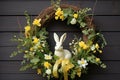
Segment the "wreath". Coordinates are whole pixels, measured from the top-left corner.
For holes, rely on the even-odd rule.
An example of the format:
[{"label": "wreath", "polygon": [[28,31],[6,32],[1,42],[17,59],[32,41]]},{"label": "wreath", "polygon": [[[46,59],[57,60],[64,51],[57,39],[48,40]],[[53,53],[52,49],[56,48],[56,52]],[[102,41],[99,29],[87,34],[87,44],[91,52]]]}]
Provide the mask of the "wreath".
[{"label": "wreath", "polygon": [[[106,66],[97,56],[97,55],[102,53],[102,50],[103,48],[106,44],[106,42],[103,36],[100,32],[95,31],[95,25],[94,25],[92,20],[87,12],[91,10],[92,9],[88,8],[81,9],[77,7],[72,5],[64,4],[61,5],[56,2],[56,4],[54,1],[54,5],[51,6],[42,11],[34,20],[31,24],[31,21],[29,15],[26,13],[25,13],[27,21],[27,25],[25,27],[25,32],[21,35],[18,37],[15,36],[14,40],[17,41],[18,41],[18,51],[13,52],[11,55],[11,57],[15,56],[20,53],[24,53],[24,59],[22,62],[23,65],[20,70],[25,70],[29,68],[36,69],[37,69],[37,74],[42,74],[43,76],[47,76],[48,79],[57,78],[67,80],[70,78],[71,79],[75,79],[76,76],[81,77],[81,74],[83,74],[87,72],[89,66],[87,65],[93,64],[97,65],[103,68],[106,68]],[[49,43],[47,42],[48,34],[48,33],[45,28],[44,25],[50,21],[52,19],[59,20],[68,22],[67,23],[67,25],[78,25],[81,30],[82,30],[83,36],[82,38],[78,38],[76,37],[69,43],[70,49],[71,50],[64,49],[62,45],[67,35],[67,33],[64,33],[59,39],[59,37],[55,32],[52,37],[53,37],[56,43],[54,52],[49,49]]]}]

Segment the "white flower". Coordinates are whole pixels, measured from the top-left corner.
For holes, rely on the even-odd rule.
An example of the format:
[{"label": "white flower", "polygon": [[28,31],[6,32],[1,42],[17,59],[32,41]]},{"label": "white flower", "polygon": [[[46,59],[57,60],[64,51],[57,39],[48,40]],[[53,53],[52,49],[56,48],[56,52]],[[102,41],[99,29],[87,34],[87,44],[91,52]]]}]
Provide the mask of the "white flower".
[{"label": "white flower", "polygon": [[83,68],[87,68],[86,67],[88,64],[86,60],[85,61],[83,57],[81,60],[78,60],[78,63],[82,69],[83,66]]},{"label": "white flower", "polygon": [[43,48],[41,51],[42,52],[44,52]]},{"label": "white flower", "polygon": [[75,18],[73,18],[70,23],[74,25],[75,23],[76,25],[76,21],[77,22]]},{"label": "white flower", "polygon": [[92,45],[91,48],[92,51],[96,50],[95,49],[95,45]]},{"label": "white flower", "polygon": [[70,47],[72,44],[73,43],[69,43]]},{"label": "white flower", "polygon": [[51,73],[51,69],[47,69],[46,72],[46,74],[50,75]]},{"label": "white flower", "polygon": [[45,47],[45,43],[43,43],[42,46]]},{"label": "white flower", "polygon": [[44,58],[47,60],[51,60],[52,58],[53,57],[49,54],[50,55],[44,54]]}]

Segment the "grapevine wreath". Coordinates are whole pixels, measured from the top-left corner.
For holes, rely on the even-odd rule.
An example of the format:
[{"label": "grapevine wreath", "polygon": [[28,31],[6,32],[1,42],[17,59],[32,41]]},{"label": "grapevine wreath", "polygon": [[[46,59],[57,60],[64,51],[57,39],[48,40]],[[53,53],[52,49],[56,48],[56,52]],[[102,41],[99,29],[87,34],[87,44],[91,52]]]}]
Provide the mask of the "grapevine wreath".
[{"label": "grapevine wreath", "polygon": [[[64,79],[65,80],[73,79],[74,80],[76,76],[81,78],[81,74],[86,73],[88,69],[88,65],[90,64],[94,64],[99,66],[103,68],[107,67],[106,66],[97,56],[97,54],[101,54],[102,52],[103,47],[106,45],[106,42],[103,36],[100,32],[96,32],[95,29],[95,25],[94,25],[92,20],[87,13],[90,9],[91,8],[87,8],[81,9],[75,6],[66,4],[61,4],[53,3],[55,4],[51,6],[42,11],[34,20],[31,24],[31,22],[30,17],[26,13],[27,24],[25,27],[25,31],[23,36],[22,34],[18,37],[15,36],[14,40],[17,41],[18,41],[18,51],[13,52],[11,55],[11,57],[15,56],[19,53],[24,53],[24,59],[22,62],[23,65],[20,70],[25,70],[29,68],[35,69],[37,70],[37,74],[40,74],[48,78],[49,79],[56,78],[60,80]],[[60,41],[59,38],[59,37],[55,32],[52,37],[53,37],[56,43],[55,49],[54,52],[49,49],[49,43],[47,42],[48,34],[44,26],[48,22],[53,19],[67,22],[67,25],[75,25],[77,24],[82,31],[83,35],[83,37],[81,38],[77,38],[75,37],[68,45],[70,46],[70,50],[67,50],[63,48],[62,44],[64,41],[66,37],[67,33],[65,33],[60,37]]]}]

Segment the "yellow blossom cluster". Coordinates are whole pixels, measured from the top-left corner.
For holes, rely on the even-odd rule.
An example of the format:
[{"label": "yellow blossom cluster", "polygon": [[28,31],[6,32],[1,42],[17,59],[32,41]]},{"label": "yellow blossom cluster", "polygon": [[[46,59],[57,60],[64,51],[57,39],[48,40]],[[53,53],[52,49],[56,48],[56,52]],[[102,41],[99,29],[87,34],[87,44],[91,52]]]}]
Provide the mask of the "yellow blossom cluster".
[{"label": "yellow blossom cluster", "polygon": [[63,11],[62,12],[61,8],[58,8],[55,13],[55,18],[56,20],[61,19],[63,22],[64,18]]},{"label": "yellow blossom cluster", "polygon": [[84,41],[80,41],[79,44],[79,46],[85,50],[89,48],[89,46],[85,44],[85,42]]}]

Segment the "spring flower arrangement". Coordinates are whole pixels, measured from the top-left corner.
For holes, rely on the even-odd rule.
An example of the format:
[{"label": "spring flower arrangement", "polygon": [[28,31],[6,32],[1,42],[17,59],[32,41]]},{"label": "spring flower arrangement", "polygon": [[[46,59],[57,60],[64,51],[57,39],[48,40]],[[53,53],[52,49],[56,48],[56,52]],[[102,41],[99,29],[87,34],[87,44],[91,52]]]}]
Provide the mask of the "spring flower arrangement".
[{"label": "spring flower arrangement", "polygon": [[[92,21],[87,12],[91,10],[90,8],[79,9],[78,7],[70,5],[61,5],[57,3],[59,2],[53,2],[54,4],[43,11],[31,22],[30,18],[28,14],[26,14],[27,23],[24,29],[25,29],[24,33],[20,34],[19,38],[15,36],[14,40],[18,42],[18,47],[17,45],[18,51],[13,52],[11,55],[11,57],[15,56],[20,53],[24,53],[23,57],[24,59],[22,62],[23,65],[20,70],[25,70],[29,68],[36,69],[37,73],[38,74],[43,75],[43,76],[48,78],[48,80],[54,78],[60,80],[67,80],[72,79],[74,80],[76,76],[81,77],[82,74],[86,73],[89,67],[88,65],[92,64],[105,68],[106,66],[101,60],[101,59],[97,57],[97,54],[102,54],[102,50],[106,44],[106,42],[102,34],[98,32],[95,31],[95,26]],[[59,39],[59,37],[55,32],[52,37],[53,37],[56,43],[54,52],[49,49],[50,47],[48,41],[47,43],[48,33],[44,26],[45,23],[50,21],[52,19],[59,20],[68,22],[67,23],[67,25],[75,25],[77,24],[82,31],[83,35],[83,38],[76,38],[76,37],[67,45],[71,46],[69,50],[64,49],[64,48],[62,45],[67,35],[67,33],[64,33]]]}]

